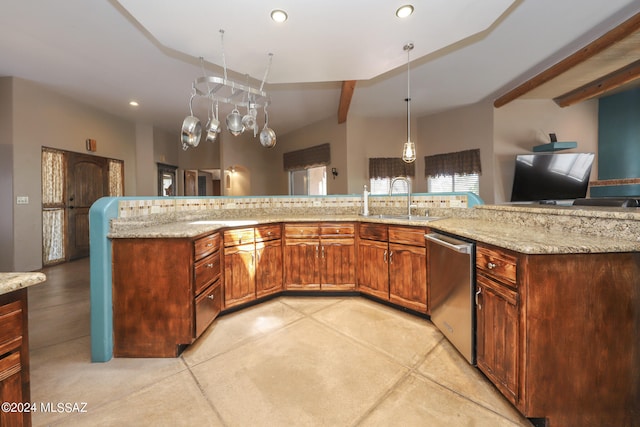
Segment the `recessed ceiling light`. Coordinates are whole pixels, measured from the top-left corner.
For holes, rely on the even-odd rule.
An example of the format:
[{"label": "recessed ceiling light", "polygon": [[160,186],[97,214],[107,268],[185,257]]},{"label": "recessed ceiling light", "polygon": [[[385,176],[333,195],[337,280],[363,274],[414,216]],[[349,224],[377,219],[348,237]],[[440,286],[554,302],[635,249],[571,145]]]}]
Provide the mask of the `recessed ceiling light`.
[{"label": "recessed ceiling light", "polygon": [[413,13],[414,9],[415,8],[411,5],[404,5],[399,8],[398,8],[396,12],[396,16],[400,18],[405,18],[409,16]]},{"label": "recessed ceiling light", "polygon": [[271,16],[272,20],[278,23],[282,23],[286,21],[288,17],[287,13],[284,10],[276,9],[271,12]]},{"label": "recessed ceiling light", "polygon": [[129,104],[130,106],[135,107],[139,106],[139,103],[137,101],[133,100],[129,102]]}]

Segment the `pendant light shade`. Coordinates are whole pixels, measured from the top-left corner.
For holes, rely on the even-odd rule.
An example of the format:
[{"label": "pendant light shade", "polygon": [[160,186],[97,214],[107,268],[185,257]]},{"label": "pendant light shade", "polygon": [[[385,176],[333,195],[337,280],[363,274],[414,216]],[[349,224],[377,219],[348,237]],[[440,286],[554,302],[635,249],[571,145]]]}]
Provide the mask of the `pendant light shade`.
[{"label": "pendant light shade", "polygon": [[410,95],[410,52],[414,47],[413,43],[407,43],[403,48],[407,53],[407,96],[406,100],[407,104],[407,141],[404,143],[402,155],[402,160],[407,163],[413,163],[416,159],[415,144],[411,141],[410,128],[410,104],[411,100]]}]

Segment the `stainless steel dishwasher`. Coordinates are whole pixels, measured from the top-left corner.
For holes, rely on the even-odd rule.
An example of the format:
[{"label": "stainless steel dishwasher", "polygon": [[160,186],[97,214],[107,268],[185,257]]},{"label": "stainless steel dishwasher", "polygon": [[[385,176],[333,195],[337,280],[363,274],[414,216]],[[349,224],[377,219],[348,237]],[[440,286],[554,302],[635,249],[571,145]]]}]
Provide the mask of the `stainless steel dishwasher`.
[{"label": "stainless steel dishwasher", "polygon": [[462,240],[438,233],[424,234],[427,240],[428,262],[427,271],[430,290],[431,320],[446,337],[467,360],[471,364],[475,364],[475,313],[474,298],[475,276],[475,243]]}]

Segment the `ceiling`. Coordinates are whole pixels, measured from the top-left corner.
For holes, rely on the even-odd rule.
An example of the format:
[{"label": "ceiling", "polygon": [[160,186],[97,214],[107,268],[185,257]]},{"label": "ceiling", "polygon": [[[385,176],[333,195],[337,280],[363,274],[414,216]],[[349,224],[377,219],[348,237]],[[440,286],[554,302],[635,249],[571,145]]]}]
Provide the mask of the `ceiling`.
[{"label": "ceiling", "polygon": [[[203,74],[199,57],[203,57],[207,74],[222,74],[222,47],[231,78],[243,81],[248,73],[258,86],[268,65],[268,53],[274,53],[265,88],[271,98],[269,125],[280,135],[327,117],[337,117],[342,80],[357,80],[348,116],[375,117],[403,117],[406,113],[407,74],[405,44],[412,41],[416,47],[411,53],[411,106],[414,117],[430,114],[500,96],[588,44],[640,11],[639,0],[496,0],[415,0],[415,14],[403,21],[394,16],[395,10],[407,1],[365,0],[306,2],[291,0],[237,0],[230,2],[195,0],[152,2],[145,0],[59,0],[3,0],[0,6],[0,76],[14,76],[30,80],[96,108],[133,121],[152,124],[177,133],[187,112],[192,81]],[[274,7],[287,10],[290,20],[277,26],[267,16]],[[553,90],[532,92],[526,95],[551,99],[559,95]],[[206,118],[206,105],[195,105],[193,113]],[[635,50],[612,53],[612,58],[639,54]],[[140,107],[129,107],[128,102],[136,99]],[[225,30],[223,46],[219,30]],[[568,83],[581,79],[574,75]]]}]

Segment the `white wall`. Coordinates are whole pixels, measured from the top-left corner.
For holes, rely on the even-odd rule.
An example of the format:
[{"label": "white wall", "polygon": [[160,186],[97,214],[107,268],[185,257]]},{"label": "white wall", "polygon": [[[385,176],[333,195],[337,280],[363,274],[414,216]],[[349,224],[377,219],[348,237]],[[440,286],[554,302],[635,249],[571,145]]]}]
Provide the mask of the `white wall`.
[{"label": "white wall", "polygon": [[11,143],[13,147],[13,188],[15,196],[29,196],[29,205],[14,205],[14,263],[12,271],[29,271],[42,268],[41,179],[41,147],[46,146],[76,152],[85,152],[85,140],[89,138],[97,140],[97,156],[124,160],[125,168],[125,194],[136,196],[135,152],[135,125],[93,108],[78,103],[46,89],[35,83],[16,78],[9,78],[13,87],[13,137]]},{"label": "white wall", "polygon": [[480,197],[487,203],[493,203],[494,167],[493,144],[493,108],[490,102],[486,101],[462,107],[438,114],[418,118],[418,132],[419,136],[416,148],[418,155],[418,160],[423,168],[421,178],[425,186],[424,191],[426,191],[426,180],[424,176],[424,156],[447,153],[480,148],[482,171],[480,179]]},{"label": "white wall", "polygon": [[[327,194],[346,194],[348,189],[349,167],[347,149],[347,123],[337,124],[337,115],[319,121],[289,133],[282,137],[278,137],[277,145],[274,149],[274,163],[271,167],[275,169],[271,175],[278,184],[275,194],[288,194],[288,175],[283,169],[283,153],[302,149],[330,142],[331,156],[331,164],[327,166]],[[334,180],[330,171],[335,167],[338,171],[338,177]]]},{"label": "white wall", "polygon": [[550,100],[516,100],[494,111],[494,157],[495,171],[494,194],[496,204],[510,201],[516,154],[530,153],[533,146],[550,142],[548,133],[556,133],[559,141],[577,141],[577,149],[567,150],[565,152],[591,152],[596,153],[596,158],[592,169],[591,180],[597,179],[598,102],[595,98],[569,107],[562,108]]}]

